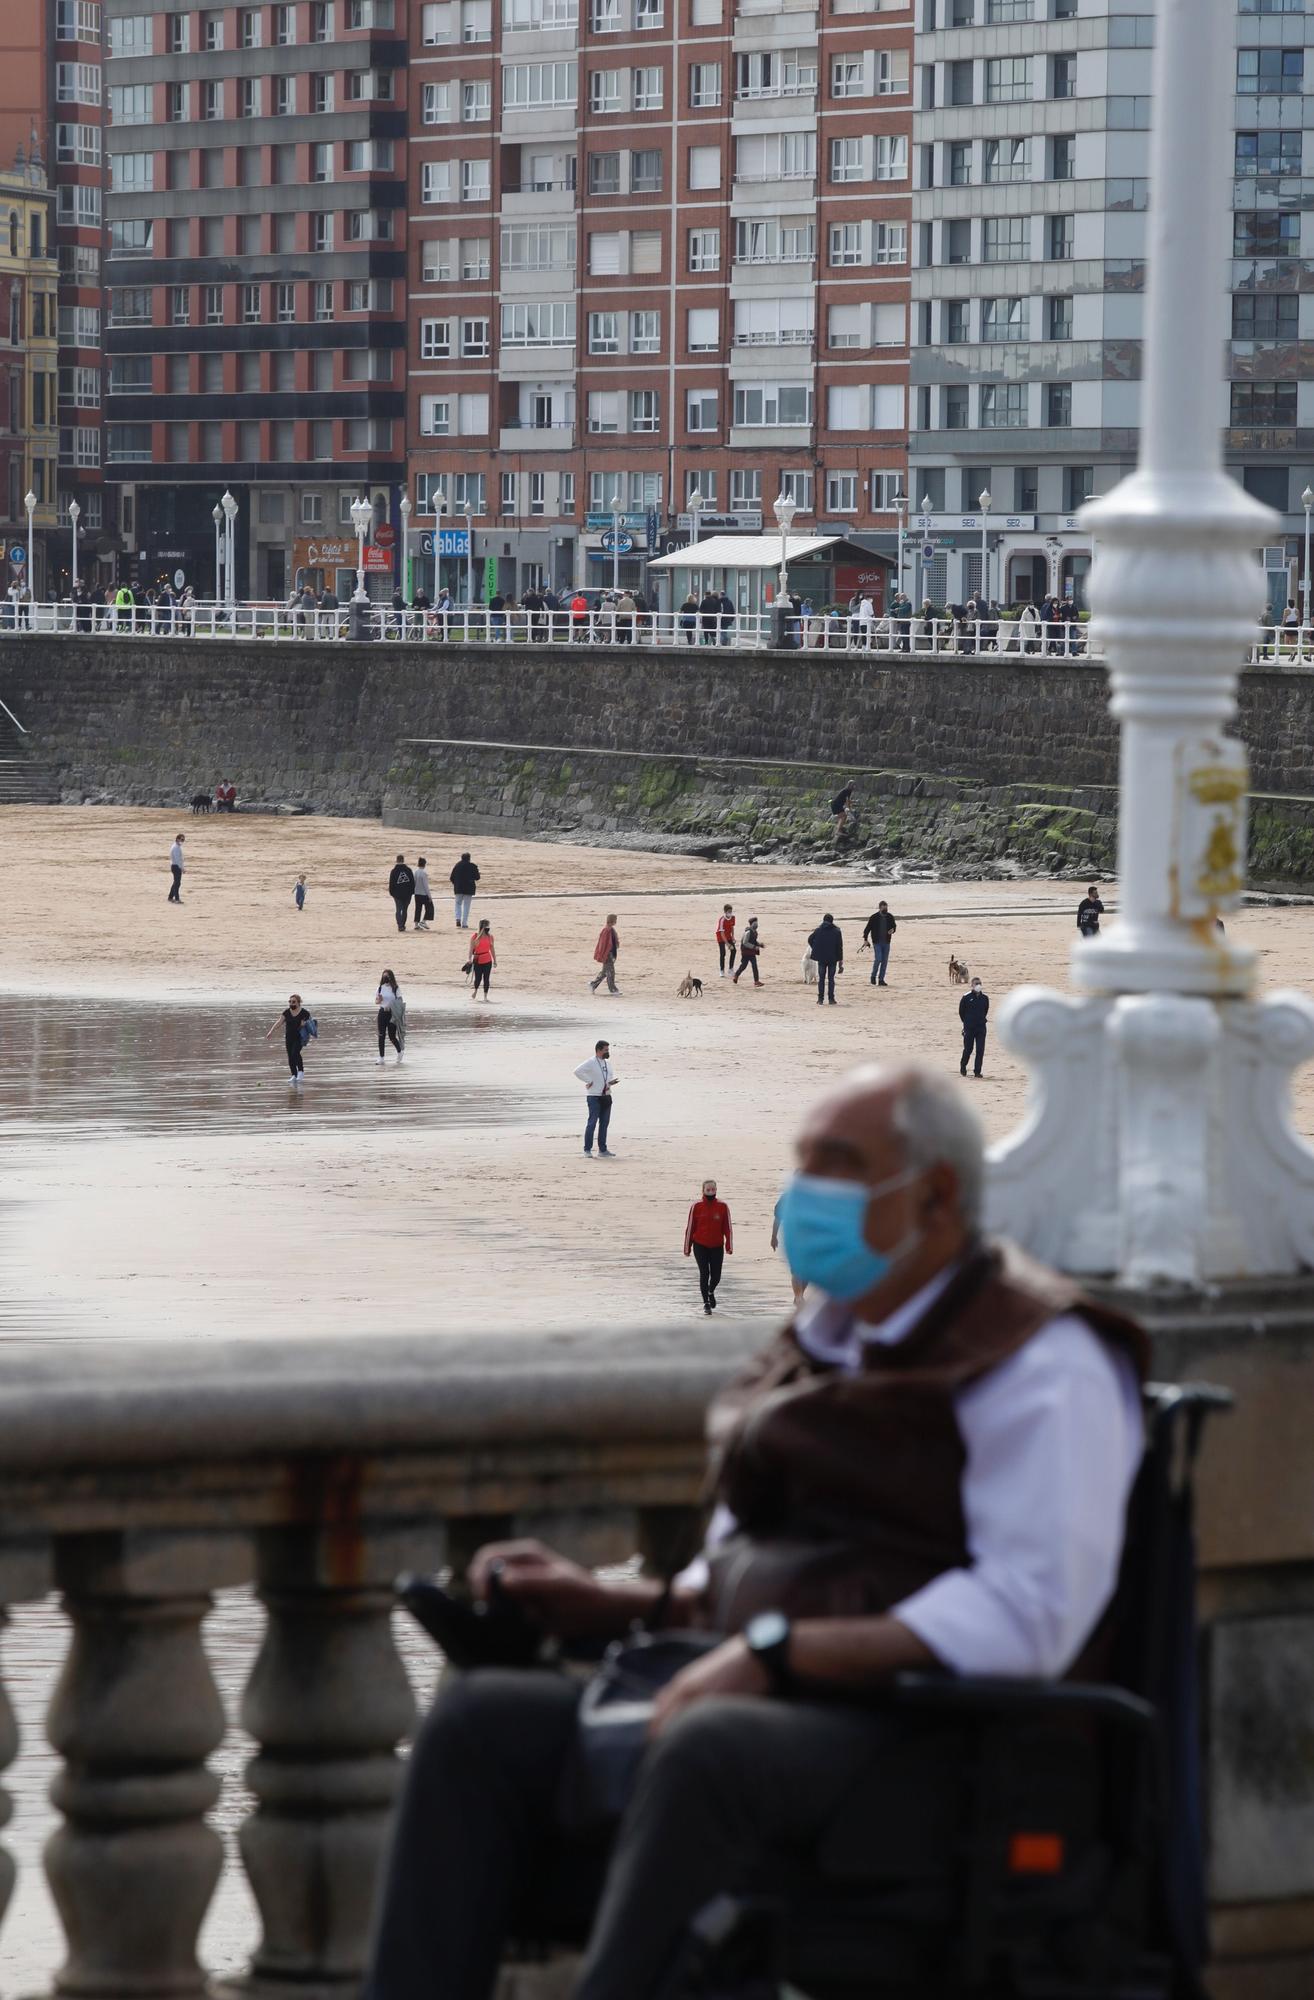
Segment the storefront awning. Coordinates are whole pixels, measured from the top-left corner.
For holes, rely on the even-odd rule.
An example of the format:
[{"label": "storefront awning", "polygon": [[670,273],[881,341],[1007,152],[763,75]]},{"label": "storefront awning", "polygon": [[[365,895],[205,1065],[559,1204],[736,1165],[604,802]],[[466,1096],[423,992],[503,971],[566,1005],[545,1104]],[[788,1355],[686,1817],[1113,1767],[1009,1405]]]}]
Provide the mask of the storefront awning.
[{"label": "storefront awning", "polygon": [[[774,571],[780,568],[783,538],[779,535],[727,535],[713,536],[649,562],[648,570],[719,569],[743,571]],[[792,564],[843,544],[844,538],[835,536],[791,536],[785,537],[787,561]]]}]

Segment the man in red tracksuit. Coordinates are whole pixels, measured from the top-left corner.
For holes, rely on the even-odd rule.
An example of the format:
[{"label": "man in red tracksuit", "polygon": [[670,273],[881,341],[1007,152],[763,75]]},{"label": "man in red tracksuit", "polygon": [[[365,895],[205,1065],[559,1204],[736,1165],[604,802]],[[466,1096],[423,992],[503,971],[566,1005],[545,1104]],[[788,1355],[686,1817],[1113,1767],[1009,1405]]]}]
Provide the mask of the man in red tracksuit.
[{"label": "man in red tracksuit", "polygon": [[724,1254],[733,1254],[732,1226],[729,1207],[717,1199],[717,1183],[707,1179],[702,1185],[702,1198],[691,1205],[687,1220],[684,1241],[684,1254],[687,1258],[692,1253],[697,1261],[704,1312],[710,1316],[716,1305],[716,1289],[720,1281]]},{"label": "man in red tracksuit", "polygon": [[736,921],[732,906],[727,903],[717,924],[716,933],[720,963],[720,976],[725,978],[727,971],[727,958],[730,973],[734,971],[736,955],[735,933]]}]

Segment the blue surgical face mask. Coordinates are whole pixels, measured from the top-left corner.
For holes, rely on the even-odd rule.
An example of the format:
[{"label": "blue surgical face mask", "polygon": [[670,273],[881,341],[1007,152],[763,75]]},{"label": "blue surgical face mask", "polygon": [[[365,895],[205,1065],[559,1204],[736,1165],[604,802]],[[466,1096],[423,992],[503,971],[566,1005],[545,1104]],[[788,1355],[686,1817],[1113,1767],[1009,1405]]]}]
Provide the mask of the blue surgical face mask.
[{"label": "blue surgical face mask", "polygon": [[802,1174],[794,1175],[782,1194],[779,1209],[780,1231],[786,1260],[793,1275],[804,1283],[817,1285],[830,1296],[842,1301],[857,1299],[878,1285],[918,1240],[915,1232],[889,1253],[873,1249],[862,1234],[869,1202],[918,1177],[921,1169],[909,1169],[876,1185]]}]

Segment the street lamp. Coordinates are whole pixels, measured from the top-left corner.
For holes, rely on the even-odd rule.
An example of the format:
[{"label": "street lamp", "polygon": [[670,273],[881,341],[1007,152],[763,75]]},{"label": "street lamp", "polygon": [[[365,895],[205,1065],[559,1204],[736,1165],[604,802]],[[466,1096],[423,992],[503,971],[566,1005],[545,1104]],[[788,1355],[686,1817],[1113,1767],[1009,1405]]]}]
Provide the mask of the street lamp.
[{"label": "street lamp", "polygon": [[1301,498],[1305,519],[1304,542],[1303,609],[1302,626],[1308,628],[1310,621],[1310,599],[1311,579],[1310,570],[1311,548],[1311,510],[1314,506],[1314,492],[1307,486],[1302,493]]},{"label": "street lamp", "polygon": [[704,504],[703,495],[699,492],[695,492],[690,497],[688,505],[691,521],[691,547],[696,548],[698,544],[701,512]]},{"label": "street lamp", "polygon": [[469,609],[473,607],[473,561],[474,557],[473,542],[473,518],[471,505],[467,504],[464,510],[464,518],[467,538],[466,555],[467,607],[467,620],[469,615]]},{"label": "street lamp", "polygon": [[777,644],[783,646],[786,642],[788,626],[788,534],[797,510],[795,501],[782,490],[773,504],[773,510],[781,535],[781,559],[779,575],[779,590]]},{"label": "street lamp", "polygon": [[364,606],[370,601],[365,586],[365,538],[372,519],[373,510],[371,500],[359,495],[353,502],[350,509],[351,518],[357,534],[358,544],[357,585],[353,597],[353,603]]},{"label": "street lamp", "polygon": [[[33,518],[35,509],[38,503],[35,493],[30,488],[24,498],[28,527],[28,561],[27,586],[33,602],[35,602],[34,531]],[[1307,510],[1307,530],[1308,528],[1308,508]]]},{"label": "street lamp", "polygon": [[992,496],[987,487],[978,495],[978,502],[982,515],[982,586],[987,610],[990,602],[989,575],[988,520],[992,502]]},{"label": "street lamp", "polygon": [[230,491],[225,490],[220,503],[225,517],[225,560],[226,600],[230,607],[236,604],[235,582],[235,522],[238,511],[238,503]]},{"label": "street lamp", "polygon": [[408,496],[402,496],[399,509],[402,519],[402,561],[401,582],[404,602],[409,605],[411,598],[409,566],[409,533],[412,504]]},{"label": "street lamp", "polygon": [[623,509],[623,496],[619,488],[613,492],[610,505],[610,510],[612,521],[612,541],[613,571],[612,586],[614,594],[619,597],[619,553],[620,525]]},{"label": "street lamp", "polygon": [[908,505],[908,496],[900,489],[892,498],[897,517],[898,537],[897,562],[897,592],[902,596],[904,585],[904,558],[905,528]]},{"label": "street lamp", "polygon": [[215,530],[215,579],[214,600],[217,608],[223,594],[223,556],[222,539],[224,524],[223,508],[217,503],[211,512]]},{"label": "street lamp", "polygon": [[72,563],[71,588],[75,593],[78,586],[78,523],[81,512],[80,504],[75,499],[70,502],[69,512],[71,525]]}]

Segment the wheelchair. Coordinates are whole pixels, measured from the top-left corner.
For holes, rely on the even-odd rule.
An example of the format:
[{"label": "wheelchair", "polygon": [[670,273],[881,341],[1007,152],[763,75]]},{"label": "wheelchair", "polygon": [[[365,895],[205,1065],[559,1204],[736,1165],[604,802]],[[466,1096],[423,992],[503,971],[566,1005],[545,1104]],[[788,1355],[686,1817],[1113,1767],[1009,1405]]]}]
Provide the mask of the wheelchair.
[{"label": "wheelchair", "polygon": [[[910,1717],[906,1767],[883,1772],[883,1793],[904,1802],[900,1815],[867,1819],[858,1798],[817,1850],[747,1896],[720,1896],[698,1915],[666,1991],[675,2000],[1205,2000],[1201,1974],[1207,1951],[1200,1825],[1194,1603],[1193,1477],[1205,1422],[1232,1402],[1226,1391],[1203,1384],[1152,1385],[1146,1390],[1147,1447],[1132,1494],[1120,1577],[1106,1622],[1113,1649],[1110,1677],[1096,1685],[904,1674],[881,1700]],[[948,1783],[929,1783],[931,1757]]]}]

